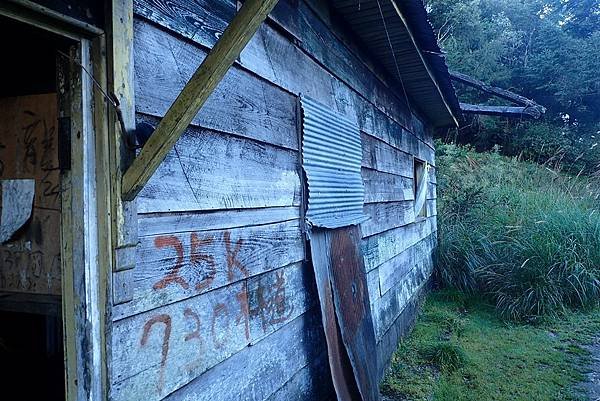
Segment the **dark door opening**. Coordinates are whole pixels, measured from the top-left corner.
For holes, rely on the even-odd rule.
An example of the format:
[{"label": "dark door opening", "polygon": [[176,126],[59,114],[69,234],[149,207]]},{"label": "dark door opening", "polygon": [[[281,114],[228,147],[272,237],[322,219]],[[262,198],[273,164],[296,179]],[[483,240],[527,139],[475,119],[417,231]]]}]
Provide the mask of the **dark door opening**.
[{"label": "dark door opening", "polygon": [[65,400],[65,368],[64,361],[61,284],[61,205],[59,148],[65,145],[58,125],[57,58],[66,53],[71,43],[64,39],[31,26],[0,17],[0,37],[4,38],[0,45],[3,61],[0,66],[0,354],[0,375],[3,386],[3,394],[16,394],[20,400]]}]

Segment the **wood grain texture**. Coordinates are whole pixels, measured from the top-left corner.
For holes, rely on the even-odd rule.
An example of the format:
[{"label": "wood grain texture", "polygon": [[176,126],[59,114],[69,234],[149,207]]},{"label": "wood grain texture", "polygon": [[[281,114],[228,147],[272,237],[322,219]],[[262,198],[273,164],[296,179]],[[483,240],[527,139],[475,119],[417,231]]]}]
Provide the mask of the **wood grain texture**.
[{"label": "wood grain texture", "polygon": [[190,127],[175,145],[138,197],[138,209],[141,213],[225,209],[254,208],[281,206],[299,206],[300,182],[297,170],[297,153],[289,150],[242,138],[222,134],[209,130]]},{"label": "wood grain texture", "polygon": [[[323,63],[333,45],[337,54],[334,58],[338,66],[347,61],[344,57],[356,58],[356,56],[345,54],[348,50],[337,38],[330,38],[336,42],[322,42],[324,35],[330,37],[322,24],[305,5],[301,4],[298,8],[287,7],[297,14],[301,33],[309,38],[300,38],[297,46],[290,42],[289,37],[279,33],[271,26],[263,25],[241,54],[240,61],[242,66],[295,95],[304,94],[332,107],[357,123],[362,130],[370,134],[376,134],[373,126],[376,119],[387,120],[385,124],[397,126],[397,130],[402,130],[416,142],[420,141],[431,142],[431,137],[424,137],[424,126],[416,117],[407,115],[404,108],[391,105],[382,110],[370,102],[372,98],[361,96],[360,87],[349,86],[348,82],[356,78],[350,77],[345,81],[337,76],[339,68]],[[150,9],[145,5],[136,6],[135,12],[204,46],[211,47],[214,39],[190,33],[200,29],[215,11],[198,7],[196,16],[184,18],[176,13],[165,12],[157,7]],[[370,72],[362,79],[382,86],[377,91],[378,95],[387,96],[390,91]],[[313,54],[305,42],[321,54],[320,58]],[[305,27],[311,21],[319,27]],[[420,154],[421,159],[429,159],[426,154]],[[178,0],[172,8],[181,7]],[[284,29],[288,29],[282,19],[277,24],[284,24]],[[420,149],[415,145],[413,155]],[[410,126],[409,130],[404,129],[402,124]],[[220,18],[228,19],[224,12]],[[386,113],[395,113],[393,118]],[[290,19],[295,21],[296,17],[291,15]],[[381,104],[387,103],[382,99]],[[409,152],[408,148],[401,147]]]},{"label": "wood grain texture", "polygon": [[311,280],[312,272],[301,264],[294,264],[190,299],[153,310],[115,323],[113,341],[114,369],[114,399],[136,399],[143,393],[147,399],[158,400],[250,345],[259,343],[273,333],[293,322],[308,311],[315,305],[314,284]]},{"label": "wood grain texture", "polygon": [[365,204],[363,210],[365,214],[371,218],[360,225],[364,238],[395,228],[403,226],[415,222],[414,201],[401,201],[399,202],[375,203]]},{"label": "wood grain texture", "polygon": [[410,298],[405,307],[387,331],[379,341],[377,346],[378,350],[378,365],[379,369],[378,376],[382,379],[393,355],[396,351],[401,338],[408,334],[412,327],[418,314],[418,310],[428,290],[429,285],[426,283]]},{"label": "wood grain texture", "polygon": [[404,309],[411,298],[429,278],[433,269],[433,264],[431,258],[426,258],[417,262],[414,268],[405,275],[401,282],[386,293],[382,295],[380,299],[375,302],[375,312],[374,316],[376,336],[378,343],[390,328]]},{"label": "wood grain texture", "polygon": [[401,151],[395,148],[383,141],[363,133],[361,136],[362,150],[363,154],[362,161],[362,166],[382,172],[399,175],[405,177],[412,178],[413,174],[413,169],[412,165],[413,157],[409,154]]},{"label": "wood grain texture", "polygon": [[393,174],[385,173],[365,168],[362,168],[362,174],[365,191],[365,196],[364,203],[395,202],[410,200],[414,200],[413,183],[412,179]]},{"label": "wood grain texture", "polygon": [[331,381],[328,365],[326,352],[319,355],[307,365],[294,374],[295,375],[265,401],[303,401],[308,400],[331,401],[336,400]]},{"label": "wood grain texture", "polygon": [[178,213],[156,213],[140,215],[138,223],[140,236],[147,236],[165,234],[175,234],[185,232],[198,231],[222,230],[249,226],[270,224],[300,219],[300,207],[274,207],[272,208],[223,210],[208,212],[187,211]]},{"label": "wood grain texture", "polygon": [[133,300],[126,304],[115,306],[113,313],[114,319],[120,319],[164,305],[183,300],[252,276],[303,260],[304,256],[304,248],[298,220],[292,220],[287,222],[218,230],[195,231],[147,236],[141,237],[137,252],[138,263],[134,272]]},{"label": "wood grain texture", "polygon": [[363,240],[363,253],[365,260],[365,266],[367,271],[379,266],[425,238],[437,230],[437,225],[436,218],[431,218],[423,219],[409,225],[387,231],[380,234],[369,237]]},{"label": "wood grain texture", "polygon": [[187,38],[212,48],[223,33],[228,25],[232,21],[236,11],[236,3],[232,0],[201,0],[183,1],[161,0],[135,0],[134,9],[135,14],[142,16],[174,31]]},{"label": "wood grain texture", "polygon": [[235,60],[275,5],[278,0],[246,0],[243,5],[204,60],[183,88],[167,111],[155,130],[153,134],[143,146],[141,150],[123,176],[123,195],[125,199],[130,200],[134,198],[148,181],[217,86],[221,81]]},{"label": "wood grain texture", "polygon": [[405,278],[406,274],[416,267],[417,265],[425,260],[431,260],[434,247],[436,243],[436,234],[434,233],[420,241],[378,267],[379,286],[382,296],[395,287],[401,284]]},{"label": "wood grain texture", "polygon": [[[311,364],[316,358],[323,354],[324,348],[323,330],[319,322],[320,317],[314,310],[301,316],[252,347],[248,347],[197,378],[192,382],[178,391],[166,397],[166,401],[239,401],[248,400],[249,395],[256,400],[263,400],[275,395],[294,375],[300,369]],[[326,389],[328,379],[317,378]]]},{"label": "wood grain texture", "polygon": [[[230,69],[202,109],[192,120],[192,124],[219,131],[243,136],[290,149],[298,150],[298,142],[295,121],[295,98],[270,84],[260,80],[251,74],[234,67]],[[134,40],[136,75],[136,105],[138,112],[158,117],[162,117],[205,56],[205,52],[141,20],[136,20]]]}]

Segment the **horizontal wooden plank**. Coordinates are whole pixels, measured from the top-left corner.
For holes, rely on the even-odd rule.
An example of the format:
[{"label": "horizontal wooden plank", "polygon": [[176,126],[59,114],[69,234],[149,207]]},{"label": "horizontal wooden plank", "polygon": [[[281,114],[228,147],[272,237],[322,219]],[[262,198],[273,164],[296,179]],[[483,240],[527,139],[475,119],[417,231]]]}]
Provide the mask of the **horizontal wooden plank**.
[{"label": "horizontal wooden plank", "polygon": [[134,13],[149,19],[187,38],[210,47],[214,45],[236,13],[236,4],[234,0],[202,0],[184,1],[162,0],[135,0],[134,5]]},{"label": "horizontal wooden plank", "polygon": [[194,127],[189,127],[170,152],[138,197],[138,213],[198,210],[253,208],[277,206],[298,206],[300,201],[300,180],[298,174],[298,159],[297,152],[234,136]]},{"label": "horizontal wooden plank", "polygon": [[196,297],[132,317],[115,323],[113,332],[114,400],[124,400],[139,399],[139,394],[144,394],[144,400],[158,400],[192,380],[214,366],[248,346],[257,342],[307,312],[315,303],[314,290],[306,287],[311,271],[301,264],[295,264]]},{"label": "horizontal wooden plank", "polygon": [[383,141],[372,136],[362,133],[361,137],[363,157],[362,158],[362,166],[375,170],[411,178],[413,177],[413,157],[409,154],[401,151],[395,148]]},{"label": "horizontal wooden plank", "polygon": [[367,273],[367,284],[369,293],[370,303],[372,308],[372,312],[374,314],[373,305],[376,300],[381,297],[379,274],[378,268],[375,268]]},{"label": "horizontal wooden plank", "polygon": [[377,344],[379,378],[383,379],[385,371],[389,365],[392,356],[397,350],[400,339],[408,334],[413,325],[415,320],[418,315],[418,310],[427,292],[428,285],[423,285],[411,298],[403,310]]},{"label": "horizontal wooden plank", "polygon": [[433,200],[437,199],[437,185],[433,183],[430,182],[428,185],[427,198],[429,200]]},{"label": "horizontal wooden plank", "polygon": [[[372,85],[352,85],[352,81],[364,75],[369,82],[379,82],[372,73],[358,74],[354,71],[343,83],[338,76],[340,69],[323,63],[331,52],[331,46],[335,46],[337,54],[331,57],[345,65],[349,63],[341,56],[348,51],[340,41],[331,37],[332,43],[320,42],[325,39],[319,35],[330,35],[321,27],[317,29],[310,27],[300,29],[286,25],[283,18],[278,18],[279,24],[289,31],[299,32],[310,38],[298,41],[300,48],[291,43],[289,37],[280,34],[270,26],[263,26],[240,56],[240,62],[244,67],[292,93],[308,95],[334,108],[356,122],[363,131],[372,134],[376,133],[373,126],[377,119],[386,121],[386,125],[395,125],[415,141],[423,140],[430,145],[429,150],[415,146],[412,150],[402,147],[411,153],[431,162],[431,136],[429,130],[424,137],[425,128],[418,118],[407,115],[405,109],[391,104],[384,108],[380,107],[388,100],[375,101],[376,107],[369,102],[375,98],[389,96],[392,92],[383,84],[373,96],[366,94],[371,92]],[[182,18],[183,12],[172,11],[167,8],[151,7],[136,4],[136,13],[199,43],[203,46],[210,47],[214,44],[214,37],[203,34],[204,21],[213,19],[217,21],[230,19],[228,10],[220,12],[220,17],[214,17],[215,10],[207,10],[205,2],[199,2],[194,13]],[[313,17],[288,16],[290,21],[298,21],[304,27],[309,20],[319,22]],[[172,8],[187,8],[182,0],[176,0]],[[311,14],[303,4],[303,11],[295,10],[307,15]],[[311,53],[309,46],[320,53],[321,57]],[[412,127],[409,132],[402,128],[402,124]],[[356,62],[356,57],[349,55]]]},{"label": "horizontal wooden plank", "polygon": [[379,277],[379,285],[382,295],[403,282],[406,275],[420,263],[426,260],[431,260],[436,240],[436,232],[420,241],[378,267]]},{"label": "horizontal wooden plank", "polygon": [[414,200],[413,183],[412,179],[400,176],[394,174],[384,173],[366,168],[362,168],[362,174],[365,192],[365,196],[364,203],[395,202],[410,200]]},{"label": "horizontal wooden plank", "polygon": [[262,225],[288,221],[300,218],[300,207],[279,207],[252,209],[239,209],[204,212],[190,211],[192,212],[140,214],[138,217],[139,235],[144,236],[180,233],[182,232],[220,230],[256,225]]},{"label": "horizontal wooden plank", "polygon": [[363,253],[365,261],[365,267],[367,271],[379,266],[430,235],[437,230],[437,222],[435,216],[417,221],[409,225],[387,231],[367,238],[363,240]]},{"label": "horizontal wooden plank", "polygon": [[304,244],[297,219],[287,222],[218,230],[184,232],[175,234],[157,235],[140,237],[140,243],[137,249],[137,264],[134,270],[133,297],[131,302],[113,307],[113,319],[120,319],[167,304],[183,300],[213,289],[268,271],[300,261],[304,259]]},{"label": "horizontal wooden plank", "polygon": [[294,374],[294,376],[265,401],[304,401],[308,400],[331,401],[335,400],[336,398],[329,371],[329,366],[327,354],[325,352],[319,355],[306,366]]},{"label": "horizontal wooden plank", "polygon": [[[293,377],[296,372],[324,353],[324,346],[325,342],[322,327],[319,322],[320,316],[315,309],[299,317],[273,334],[251,347],[246,348],[197,378],[186,386],[164,399],[168,401],[192,400],[199,401],[238,401],[247,400],[250,395],[253,400],[264,400],[273,395],[286,383]],[[319,378],[322,384],[327,386],[327,379]]]},{"label": "horizontal wooden plank", "polygon": [[251,344],[254,344],[317,305],[318,300],[312,267],[302,263],[295,264],[256,276],[248,279],[248,285],[249,325]]},{"label": "horizontal wooden plank", "polygon": [[[232,67],[204,106],[193,120],[192,124],[220,131],[239,135],[287,148],[297,150],[298,146],[296,123],[296,101],[293,96],[239,68]],[[207,53],[192,44],[181,40],[147,22],[137,19],[134,23],[134,48],[136,83],[135,93],[137,111],[145,114],[162,117],[205,57]]]},{"label": "horizontal wooden plank", "polygon": [[362,232],[364,238],[395,228],[409,224],[415,221],[414,201],[403,201],[399,202],[375,203],[365,204],[363,210],[365,215],[371,218],[360,225]]},{"label": "horizontal wooden plank", "polygon": [[409,302],[413,295],[417,293],[421,286],[425,284],[429,278],[433,269],[433,261],[429,258],[418,262],[414,268],[406,274],[401,282],[386,293],[382,295],[380,299],[375,302],[375,312],[374,316],[376,337],[379,343],[382,338],[394,323]]}]

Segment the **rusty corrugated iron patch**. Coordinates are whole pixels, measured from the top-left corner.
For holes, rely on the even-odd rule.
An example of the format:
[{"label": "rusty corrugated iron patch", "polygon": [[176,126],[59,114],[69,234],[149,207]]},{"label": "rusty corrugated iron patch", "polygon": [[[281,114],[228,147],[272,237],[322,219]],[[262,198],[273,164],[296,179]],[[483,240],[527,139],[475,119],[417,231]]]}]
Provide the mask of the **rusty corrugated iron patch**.
[{"label": "rusty corrugated iron patch", "polygon": [[[357,225],[328,230],[314,230],[311,235],[311,250],[328,348],[329,358],[336,393],[339,401],[355,400],[374,401],[379,399],[377,380],[377,354],[375,337],[370,307],[368,290],[360,247],[361,232]],[[350,366],[352,375],[347,375]]]}]

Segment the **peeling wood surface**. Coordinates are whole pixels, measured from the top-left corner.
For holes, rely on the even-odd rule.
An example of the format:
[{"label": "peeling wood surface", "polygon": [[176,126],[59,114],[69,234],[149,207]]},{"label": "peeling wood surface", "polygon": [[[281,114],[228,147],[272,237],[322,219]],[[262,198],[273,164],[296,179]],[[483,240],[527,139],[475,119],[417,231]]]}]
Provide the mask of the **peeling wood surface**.
[{"label": "peeling wood surface", "polygon": [[0,197],[1,201],[0,212],[0,244],[8,241],[27,221],[30,217],[32,212],[35,187],[35,180],[31,179],[22,179],[20,180],[0,180]]},{"label": "peeling wood surface", "polygon": [[351,226],[329,231],[330,260],[329,265],[337,318],[345,347],[352,365],[357,385],[364,401],[379,401],[379,388],[376,376],[377,364],[375,335],[371,313],[368,288],[360,245],[362,235],[358,226]]}]

